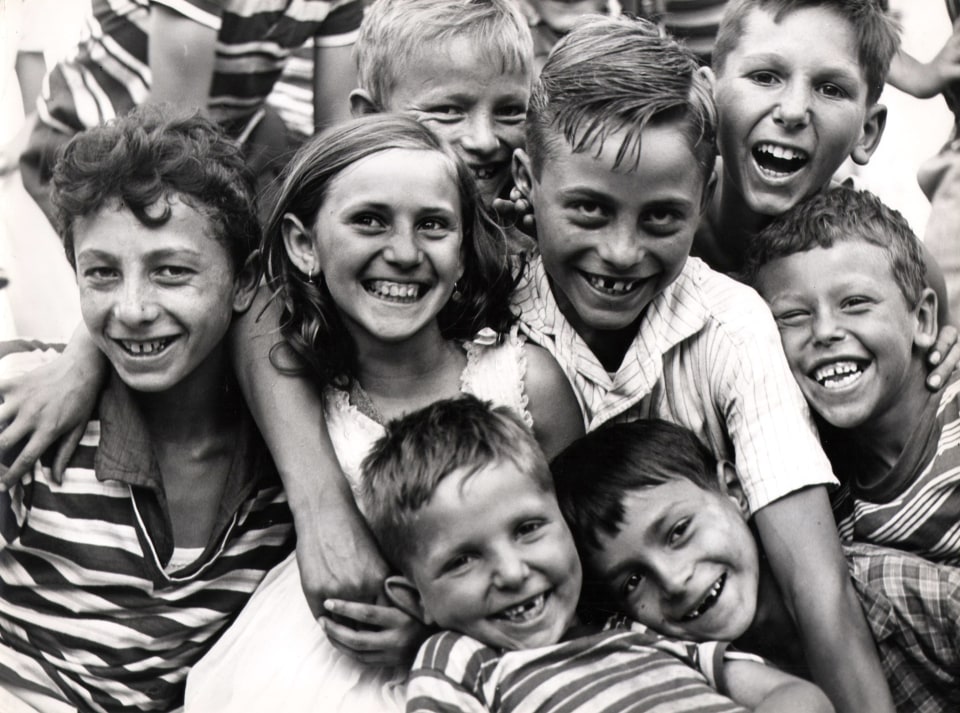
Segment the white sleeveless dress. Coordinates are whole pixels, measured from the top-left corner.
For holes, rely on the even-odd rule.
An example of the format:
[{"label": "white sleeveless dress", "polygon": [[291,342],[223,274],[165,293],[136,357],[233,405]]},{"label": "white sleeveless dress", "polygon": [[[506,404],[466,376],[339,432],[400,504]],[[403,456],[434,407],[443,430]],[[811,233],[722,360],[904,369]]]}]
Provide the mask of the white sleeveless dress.
[{"label": "white sleeveless dress", "polygon": [[[197,663],[187,678],[185,713],[243,713],[250,711],[294,713],[377,713],[403,710],[405,670],[365,666],[333,647],[312,614],[303,595],[295,552],[268,573],[237,619],[227,630],[215,646]],[[468,362],[461,375],[461,391],[515,410],[532,427],[524,385],[526,362],[521,338],[515,333],[497,345],[492,331],[486,330],[464,346]],[[384,428],[353,405],[346,392],[328,387],[324,394],[327,427],[341,466],[355,489],[359,478],[360,464],[375,440],[383,434]]]}]

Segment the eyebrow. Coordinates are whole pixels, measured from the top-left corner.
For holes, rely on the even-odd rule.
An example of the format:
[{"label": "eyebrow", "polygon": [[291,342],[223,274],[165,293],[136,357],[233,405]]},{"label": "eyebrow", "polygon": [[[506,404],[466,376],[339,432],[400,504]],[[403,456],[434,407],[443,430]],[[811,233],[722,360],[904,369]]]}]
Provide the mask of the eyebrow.
[{"label": "eyebrow", "polygon": [[[603,581],[615,581],[626,571],[635,567],[635,560],[628,559],[606,570],[597,571]],[[660,509],[655,519],[644,530],[642,534],[644,540],[652,533],[660,532],[663,528],[671,513],[673,505],[671,504]]]}]

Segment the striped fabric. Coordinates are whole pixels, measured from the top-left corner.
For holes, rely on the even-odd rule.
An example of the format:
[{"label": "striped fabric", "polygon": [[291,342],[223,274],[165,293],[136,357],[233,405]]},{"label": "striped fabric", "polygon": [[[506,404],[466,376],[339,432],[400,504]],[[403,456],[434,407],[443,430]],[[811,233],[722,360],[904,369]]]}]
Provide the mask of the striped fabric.
[{"label": "striped fabric", "polygon": [[[97,420],[91,421],[60,486],[42,468],[0,497],[0,688],[11,684],[26,693],[41,693],[66,701],[81,711],[168,711],[182,704],[185,675],[242,607],[268,570],[293,550],[292,519],[276,472],[249,418],[241,431],[211,539],[198,559],[177,570],[167,565],[176,553],[162,485],[146,430],[126,388],[114,377],[101,396]],[[20,353],[0,358],[0,374],[10,375],[10,368],[30,366]]]},{"label": "striped fabric", "polygon": [[709,64],[718,29],[728,0],[638,0],[639,9],[658,20],[667,32],[682,42],[702,60],[705,64]]},{"label": "striped fabric", "polygon": [[679,277],[651,302],[642,318],[637,335],[616,374],[610,375],[563,315],[551,291],[541,258],[535,257],[516,294],[522,328],[532,342],[548,349],[566,372],[580,398],[588,431],[606,422],[659,417],[693,430],[717,457],[735,461],[752,513],[790,492],[812,485],[836,483],[816,436],[805,402],[787,366],[777,329],[765,303],[752,289],[711,270],[698,258],[689,258]]},{"label": "striped fabric", "polygon": [[861,544],[844,546],[854,588],[861,602],[867,622],[877,644],[881,664],[890,687],[898,713],[954,713],[960,709],[960,569],[944,565],[937,565],[903,552]]},{"label": "striped fabric", "polygon": [[212,116],[238,134],[246,122],[264,103],[280,74],[288,55],[316,35],[320,42],[336,42],[336,36],[353,37],[362,17],[362,0],[152,0],[93,0],[85,35],[73,56],[57,64],[47,76],[37,105],[39,117],[47,124],[67,134],[100,124],[146,101],[151,78],[148,62],[148,27],[151,5],[160,4],[218,32],[215,64],[208,107]]},{"label": "striped fabric", "polygon": [[[837,473],[843,484],[834,496],[834,509],[841,537],[845,541],[867,542],[912,552],[936,562],[960,566],[960,372],[955,371],[940,394],[931,396],[927,411],[916,427],[894,468],[880,478],[868,468],[871,462],[839,431],[824,430],[824,441]],[[864,475],[877,484],[868,489],[858,485],[858,475],[862,480]]]},{"label": "striped fabric", "polygon": [[[594,713],[601,711],[632,711],[653,713],[710,712],[716,713],[745,710],[709,686],[706,676],[697,669],[697,646],[658,648],[655,636],[626,631],[609,631],[576,638],[547,647],[506,652],[492,649],[469,637],[449,631],[434,635],[422,646],[409,676],[406,713],[469,713],[487,711],[502,713],[529,713],[551,711]],[[721,646],[704,645],[722,657]]]}]

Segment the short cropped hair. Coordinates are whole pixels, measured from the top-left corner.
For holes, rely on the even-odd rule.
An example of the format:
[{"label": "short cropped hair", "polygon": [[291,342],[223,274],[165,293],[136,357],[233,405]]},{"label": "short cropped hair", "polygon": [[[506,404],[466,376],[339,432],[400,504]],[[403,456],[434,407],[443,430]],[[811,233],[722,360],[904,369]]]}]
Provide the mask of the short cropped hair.
[{"label": "short cropped hair", "polygon": [[691,481],[700,488],[716,492],[720,490],[716,469],[717,460],[690,430],[660,419],[650,419],[604,426],[583,436],[555,457],[550,466],[561,511],[571,530],[580,552],[600,549],[600,536],[615,537],[623,525],[625,511],[623,500],[628,493],[683,479]]},{"label": "short cropped hair", "polygon": [[615,161],[617,166],[629,159],[639,162],[641,132],[648,125],[676,122],[684,128],[693,152],[704,173],[704,181],[710,174],[715,163],[717,114],[711,87],[693,54],[672,38],[662,35],[652,22],[623,16],[614,18],[591,16],[556,44],[534,86],[527,115],[526,144],[535,178],[539,178],[544,163],[560,134],[574,152],[593,150],[599,155],[608,136],[621,131],[626,132]]},{"label": "short cropped hair", "polygon": [[495,407],[470,395],[452,399],[442,400],[390,423],[384,436],[377,441],[362,464],[361,507],[386,559],[394,566],[403,569],[417,551],[413,522],[417,512],[427,504],[444,478],[458,470],[465,469],[467,478],[493,463],[509,462],[546,492],[552,492],[553,486],[545,456],[528,427],[507,407]]},{"label": "short cropped hair", "polygon": [[[227,249],[235,271],[239,272],[249,256],[257,247],[260,235],[253,176],[247,167],[239,148],[210,121],[194,113],[187,114],[170,106],[142,106],[125,115],[77,134],[63,149],[54,168],[52,199],[58,213],[58,228],[69,263],[75,268],[74,247],[74,229],[77,220],[97,212],[112,200],[120,200],[145,227],[153,228],[165,224],[171,216],[170,200],[176,197],[205,216],[213,229],[213,237]],[[161,201],[166,203],[158,210]]]},{"label": "short cropped hair", "polygon": [[528,25],[514,0],[375,0],[366,9],[354,50],[360,87],[369,93],[374,103],[384,111],[391,93],[400,78],[410,73],[412,65],[427,55],[436,53],[443,44],[459,38],[467,38],[474,42],[478,52],[505,72],[523,72],[533,76],[533,42]]},{"label": "short cropped hair", "polygon": [[858,61],[867,85],[867,105],[872,105],[880,98],[891,62],[899,47],[899,28],[895,20],[885,12],[879,0],[730,0],[719,27],[713,53],[713,67],[718,75],[723,72],[727,57],[738,45],[743,34],[747,16],[756,9],[773,13],[775,23],[780,23],[785,16],[800,9],[820,7],[836,13],[848,22],[856,38]]},{"label": "short cropped hair", "polygon": [[883,249],[890,265],[892,276],[908,304],[912,307],[917,304],[925,284],[925,265],[920,242],[903,216],[897,211],[885,205],[872,193],[839,185],[802,202],[773,221],[752,239],[748,249],[744,277],[749,284],[756,284],[760,268],[771,261],[816,248],[829,248],[840,242],[862,241]]}]

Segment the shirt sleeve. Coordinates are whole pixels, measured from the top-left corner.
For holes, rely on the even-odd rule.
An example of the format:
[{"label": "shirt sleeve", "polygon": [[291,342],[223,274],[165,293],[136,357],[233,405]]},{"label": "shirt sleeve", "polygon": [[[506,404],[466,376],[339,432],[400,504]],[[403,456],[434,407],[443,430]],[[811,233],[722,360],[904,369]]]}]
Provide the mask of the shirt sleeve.
[{"label": "shirt sleeve", "polygon": [[168,9],[211,29],[219,31],[221,26],[222,3],[215,0],[151,0],[151,4],[164,6]]},{"label": "shirt sleeve", "polygon": [[751,290],[742,292],[735,310],[727,310],[733,316],[721,324],[715,336],[713,368],[717,370],[711,381],[717,390],[713,397],[722,410],[733,447],[737,469],[751,513],[797,490],[816,485],[836,486],[837,481],[821,446],[807,405],[789,367],[782,349],[779,333],[767,306],[757,294]]},{"label": "shirt sleeve", "polygon": [[479,679],[480,663],[493,652],[475,640],[450,632],[443,632],[429,638],[421,647],[410,673],[406,691],[406,713],[484,713],[489,709],[474,691],[480,691]]}]

